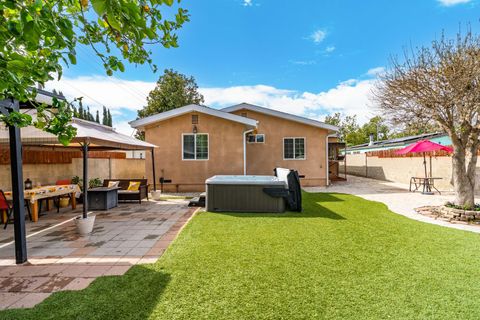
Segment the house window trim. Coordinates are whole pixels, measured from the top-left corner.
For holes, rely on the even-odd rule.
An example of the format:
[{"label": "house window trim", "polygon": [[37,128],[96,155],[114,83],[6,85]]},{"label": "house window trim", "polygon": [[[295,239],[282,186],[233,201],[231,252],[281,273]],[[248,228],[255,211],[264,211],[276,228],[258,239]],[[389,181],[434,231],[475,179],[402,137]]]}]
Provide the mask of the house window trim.
[{"label": "house window trim", "polygon": [[[286,161],[302,161],[307,160],[307,141],[306,137],[302,136],[304,137],[283,137],[282,143],[283,153],[283,160]],[[304,157],[302,158],[295,158],[295,139],[303,139],[304,141]],[[285,158],[285,140],[287,139],[292,139],[294,140],[293,149],[293,154],[294,158]]]},{"label": "house window trim", "polygon": [[[209,160],[210,152],[210,143],[209,134],[207,133],[203,133],[199,132],[201,133],[182,133],[181,137],[181,141],[182,151],[181,153],[182,161],[207,161]],[[207,158],[205,159],[198,159],[196,158],[197,154],[196,149],[196,136],[198,135],[206,135],[207,137]],[[188,136],[194,136],[194,154],[195,158],[193,159],[185,159],[184,156],[184,136]]]},{"label": "house window trim", "polygon": [[[265,143],[265,139],[266,135],[263,133],[259,133],[261,134],[253,134],[251,135],[255,135],[255,141],[253,142],[248,141],[248,140],[247,138],[247,143],[250,144],[263,144]],[[263,136],[263,140],[262,142],[258,142],[257,140],[257,136],[259,135]]]}]

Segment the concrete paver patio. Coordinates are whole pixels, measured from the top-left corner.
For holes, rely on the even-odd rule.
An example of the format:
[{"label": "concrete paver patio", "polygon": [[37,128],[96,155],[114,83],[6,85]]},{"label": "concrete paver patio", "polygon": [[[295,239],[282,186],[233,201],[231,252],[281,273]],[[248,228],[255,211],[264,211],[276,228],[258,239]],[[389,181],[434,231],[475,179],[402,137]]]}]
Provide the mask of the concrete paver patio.
[{"label": "concrete paver patio", "polygon": [[145,201],[141,203],[121,204],[116,208],[104,212],[100,211],[93,212],[96,216],[94,231],[88,237],[81,237],[77,234],[73,218],[81,213],[81,207],[73,211],[67,208],[58,213],[52,211],[40,218],[38,223],[27,222],[27,247],[29,260],[26,264],[17,266],[14,259],[13,225],[9,225],[7,229],[0,231],[0,309],[32,307],[56,291],[69,290],[80,290],[86,287],[97,277],[105,275],[123,275],[133,264],[154,263],[165,250],[194,212],[184,200],[170,200],[168,201]]},{"label": "concrete paver patio", "polygon": [[334,182],[330,187],[314,187],[304,188],[309,192],[334,192],[351,194],[356,195],[365,199],[384,203],[394,212],[416,220],[443,226],[463,230],[480,233],[480,225],[475,225],[455,224],[444,221],[431,218],[417,213],[414,209],[425,206],[438,206],[454,199],[453,192],[442,192],[442,194],[424,195],[419,192],[409,192],[408,185],[354,176],[348,176],[347,181]]}]

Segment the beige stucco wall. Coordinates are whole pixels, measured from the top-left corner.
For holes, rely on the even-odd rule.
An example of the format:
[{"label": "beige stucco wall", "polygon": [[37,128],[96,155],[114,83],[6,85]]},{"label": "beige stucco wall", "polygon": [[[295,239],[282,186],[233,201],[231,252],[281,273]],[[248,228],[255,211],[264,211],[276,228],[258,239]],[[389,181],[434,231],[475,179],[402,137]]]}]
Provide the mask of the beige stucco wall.
[{"label": "beige stucco wall", "polygon": [[[412,176],[424,177],[423,157],[382,158],[371,156],[367,157],[366,154],[355,154],[353,155],[347,155],[347,172],[354,175],[365,176],[376,179],[398,182],[408,184]],[[447,191],[452,190],[452,186],[450,183],[452,171],[451,161],[451,157],[432,157],[432,176],[442,178],[442,180],[436,181],[435,184],[440,190]],[[477,182],[477,192],[480,191],[479,185],[480,181],[480,176],[477,174],[476,178]],[[427,168],[430,169],[430,161],[427,156]],[[480,164],[477,164],[477,173],[479,168]]]},{"label": "beige stucco wall", "polygon": [[[192,133],[191,112],[184,115],[169,119],[144,128],[146,141],[159,146],[155,149],[156,171],[157,180],[161,177],[172,180],[171,184],[166,185],[164,190],[185,192],[190,191],[203,191],[205,180],[213,175],[226,174],[243,174],[243,150],[244,132],[247,128],[242,124],[196,112],[198,116],[197,133],[209,133],[209,160],[182,160],[182,133]],[[265,133],[265,144],[247,144],[247,174],[254,175],[272,175],[274,167],[284,167],[298,170],[306,178],[301,180],[304,186],[317,186],[326,184],[325,147],[327,131],[322,129],[258,113],[247,111],[248,117],[259,121],[258,133]],[[306,137],[306,160],[283,160],[283,137]],[[152,180],[151,157],[146,158],[146,171],[150,182]],[[244,111],[240,110],[236,114],[240,115]]]},{"label": "beige stucco wall", "polygon": [[[246,129],[245,125],[220,118],[211,116],[201,113],[189,113],[184,115],[169,119],[145,128],[145,140],[159,147],[155,149],[156,175],[157,181],[161,176],[172,180],[172,184],[164,187],[170,191],[176,191],[176,185],[180,185],[178,191],[204,191],[204,184],[206,179],[214,175],[236,175],[243,174],[243,133]],[[193,133],[191,114],[198,114],[197,133],[209,133],[209,160],[182,160],[182,133]],[[152,174],[151,157],[146,158],[146,170],[149,181],[152,181]]]},{"label": "beige stucco wall", "polygon": [[[93,158],[89,160],[89,177],[93,179],[97,177],[101,179],[114,178],[143,178],[145,175],[145,160],[141,159],[97,159]],[[35,184],[39,183],[43,185],[50,184],[55,184],[56,181],[62,179],[69,179],[76,175],[82,177],[83,171],[83,163],[81,158],[74,158],[71,164],[24,164],[23,171],[24,181],[28,178]],[[7,190],[11,189],[11,184],[10,165],[0,165],[0,189]]]},{"label": "beige stucco wall", "polygon": [[[125,179],[136,178],[146,178],[145,163],[145,159],[132,159],[126,158],[128,159],[111,159],[111,178]],[[153,183],[152,181],[148,181],[149,185]],[[150,157],[148,151],[146,157]]]},{"label": "beige stucco wall", "polygon": [[[257,132],[261,134],[265,134],[265,143],[247,144],[247,174],[258,175],[272,175],[274,167],[281,167],[298,170],[300,175],[306,175],[302,182],[302,186],[321,186],[326,184],[326,142],[327,130],[263,114],[248,110],[239,110],[233,113],[239,115],[246,113],[247,117],[259,121]],[[306,160],[283,160],[283,137],[305,137],[306,155]]]}]

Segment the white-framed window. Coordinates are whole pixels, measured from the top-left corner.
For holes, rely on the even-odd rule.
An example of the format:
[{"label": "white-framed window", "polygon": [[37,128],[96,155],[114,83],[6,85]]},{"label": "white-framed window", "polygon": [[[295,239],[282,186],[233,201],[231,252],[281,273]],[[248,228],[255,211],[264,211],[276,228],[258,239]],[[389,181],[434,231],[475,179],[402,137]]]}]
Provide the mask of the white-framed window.
[{"label": "white-framed window", "polygon": [[264,143],[265,141],[265,134],[251,134],[247,136],[247,142],[250,143]]},{"label": "white-framed window", "polygon": [[287,137],[283,139],[283,144],[284,160],[305,160],[306,158],[306,139],[303,137]]},{"label": "white-framed window", "polygon": [[184,133],[182,136],[182,160],[208,160],[209,156],[209,139],[208,134],[201,133],[193,134],[188,134]]}]

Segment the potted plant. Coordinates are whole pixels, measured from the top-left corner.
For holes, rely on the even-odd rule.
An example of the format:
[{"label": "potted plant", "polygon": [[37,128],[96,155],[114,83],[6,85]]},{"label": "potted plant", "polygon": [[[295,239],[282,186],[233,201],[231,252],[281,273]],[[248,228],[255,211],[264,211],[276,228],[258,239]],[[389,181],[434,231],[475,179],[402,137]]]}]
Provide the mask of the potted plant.
[{"label": "potted plant", "polygon": [[59,202],[59,204],[60,208],[64,208],[68,207],[70,200],[70,198],[68,197],[60,197]]},{"label": "potted plant", "polygon": [[98,178],[93,178],[89,180],[89,189],[96,188],[96,187],[100,187],[104,184],[103,183],[101,179],[97,177]]}]

